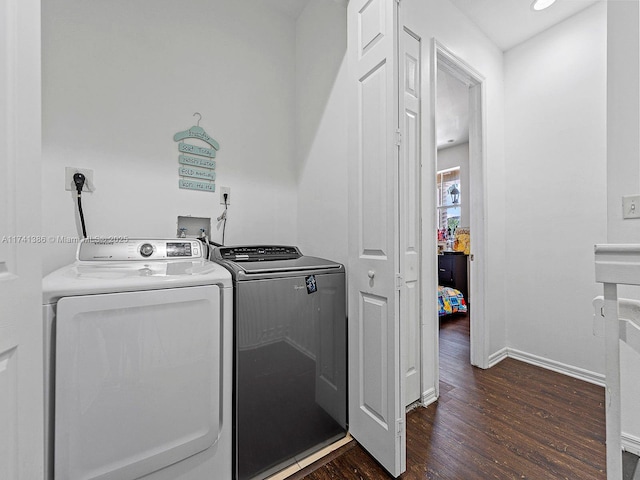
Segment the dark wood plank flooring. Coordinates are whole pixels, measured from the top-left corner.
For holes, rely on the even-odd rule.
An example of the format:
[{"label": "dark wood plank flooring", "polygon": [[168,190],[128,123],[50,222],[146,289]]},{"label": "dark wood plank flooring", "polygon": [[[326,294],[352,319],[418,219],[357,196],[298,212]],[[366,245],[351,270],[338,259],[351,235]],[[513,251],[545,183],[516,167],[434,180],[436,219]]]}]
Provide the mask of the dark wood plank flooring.
[{"label": "dark wood plank flooring", "polygon": [[[467,316],[455,316],[442,320],[440,335],[440,399],[428,407],[418,407],[407,415],[407,470],[400,478],[404,480],[431,479],[469,480],[476,479],[534,479],[605,480],[606,476],[604,389],[575,379],[508,358],[487,371],[471,367],[469,361],[469,322]],[[359,480],[392,478],[354,441],[295,475],[292,479],[324,480],[331,479]]]}]

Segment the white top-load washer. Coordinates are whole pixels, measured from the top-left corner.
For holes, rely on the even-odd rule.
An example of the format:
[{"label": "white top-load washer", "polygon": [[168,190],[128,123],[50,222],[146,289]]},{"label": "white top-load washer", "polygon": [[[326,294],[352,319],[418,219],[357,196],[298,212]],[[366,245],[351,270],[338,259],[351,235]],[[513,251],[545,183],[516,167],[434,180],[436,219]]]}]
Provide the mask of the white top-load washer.
[{"label": "white top-load washer", "polygon": [[76,262],[43,278],[43,309],[45,325],[45,381],[47,436],[47,478],[58,480],[94,479],[197,480],[206,479],[229,480],[232,475],[231,405],[232,391],[232,278],[225,268],[204,258],[202,244],[196,239],[131,239],[124,241],[84,240],[79,244]]}]

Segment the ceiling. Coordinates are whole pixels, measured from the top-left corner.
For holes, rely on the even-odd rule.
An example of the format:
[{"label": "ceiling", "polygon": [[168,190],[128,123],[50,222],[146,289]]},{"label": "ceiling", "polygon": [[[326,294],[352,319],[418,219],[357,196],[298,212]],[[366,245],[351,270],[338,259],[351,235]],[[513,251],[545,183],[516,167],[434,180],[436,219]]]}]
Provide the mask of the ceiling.
[{"label": "ceiling", "polygon": [[[559,0],[550,7],[542,11],[536,12],[530,8],[533,0],[449,0],[469,18],[503,51],[507,50],[601,0]],[[294,19],[298,18],[310,0],[259,0],[269,4]],[[346,4],[346,0],[331,0],[341,4]]]},{"label": "ceiling", "polygon": [[505,51],[517,45],[599,1],[600,0],[559,0],[547,9],[540,11],[534,11],[531,7],[533,0],[450,0],[454,4],[482,30],[501,50]]},{"label": "ceiling", "polygon": [[[450,0],[482,30],[491,41],[504,51],[512,48],[599,1],[600,0],[559,0],[546,10],[536,12],[530,8],[533,0]],[[437,80],[437,149],[445,148],[468,142],[468,91],[466,86],[452,75],[439,70]]]},{"label": "ceiling", "polygon": [[437,92],[436,111],[437,124],[436,129],[437,149],[445,148],[468,142],[469,136],[469,108],[468,110],[469,97],[468,86],[446,71],[440,68],[437,73]]},{"label": "ceiling", "polygon": [[[550,7],[541,11],[535,11],[531,8],[532,0],[450,0],[457,8],[483,31],[487,37],[503,51],[508,50],[581,11],[602,0],[558,0]],[[466,86],[456,78],[447,73],[438,71],[437,111],[437,148],[444,148],[468,142],[468,91]],[[296,20],[311,0],[259,0],[269,5]],[[345,5],[347,0],[327,0]]]}]

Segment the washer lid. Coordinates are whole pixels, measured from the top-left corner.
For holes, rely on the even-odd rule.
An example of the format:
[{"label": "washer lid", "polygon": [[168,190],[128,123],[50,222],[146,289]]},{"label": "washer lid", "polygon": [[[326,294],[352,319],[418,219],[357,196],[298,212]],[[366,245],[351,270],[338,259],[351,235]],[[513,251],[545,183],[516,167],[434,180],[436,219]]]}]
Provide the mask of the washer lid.
[{"label": "washer lid", "polygon": [[237,270],[243,272],[248,275],[257,274],[283,272],[289,272],[315,270],[330,270],[334,269],[338,270],[342,267],[339,263],[315,257],[303,256],[297,259],[262,261],[258,261],[232,262]]},{"label": "washer lid", "polygon": [[286,277],[305,274],[341,273],[345,271],[343,265],[333,261],[311,256],[304,256],[297,247],[285,246],[260,246],[218,247],[212,250],[211,259],[225,266],[232,273],[234,280],[239,281]]}]

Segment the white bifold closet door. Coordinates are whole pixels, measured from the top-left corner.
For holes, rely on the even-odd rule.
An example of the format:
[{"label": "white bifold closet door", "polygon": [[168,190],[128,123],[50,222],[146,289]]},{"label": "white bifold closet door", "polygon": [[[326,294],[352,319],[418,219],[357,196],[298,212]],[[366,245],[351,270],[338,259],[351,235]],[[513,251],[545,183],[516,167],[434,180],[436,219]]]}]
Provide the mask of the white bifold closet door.
[{"label": "white bifold closet door", "polygon": [[354,438],[396,478],[405,470],[405,405],[403,399],[404,372],[400,352],[401,336],[399,320],[400,298],[402,287],[400,281],[398,195],[399,122],[398,103],[398,4],[392,0],[350,0],[348,7],[348,51],[351,106],[349,121],[350,152],[349,159],[349,322],[349,429]]}]

